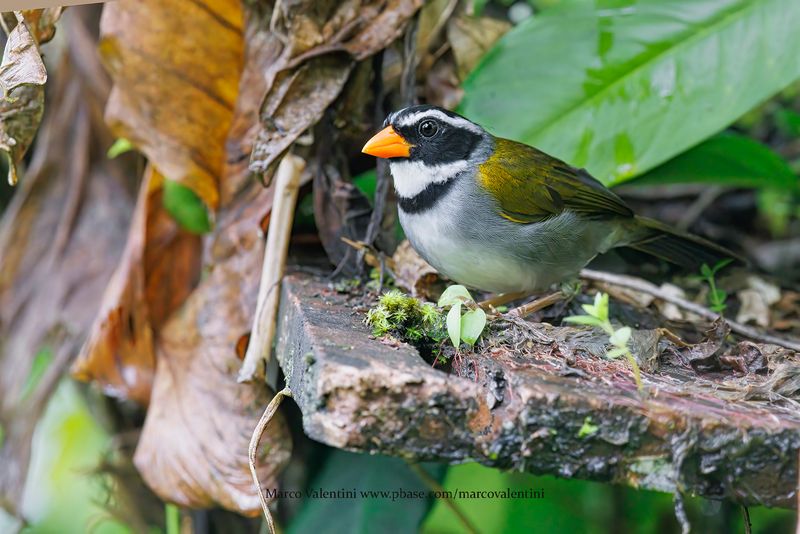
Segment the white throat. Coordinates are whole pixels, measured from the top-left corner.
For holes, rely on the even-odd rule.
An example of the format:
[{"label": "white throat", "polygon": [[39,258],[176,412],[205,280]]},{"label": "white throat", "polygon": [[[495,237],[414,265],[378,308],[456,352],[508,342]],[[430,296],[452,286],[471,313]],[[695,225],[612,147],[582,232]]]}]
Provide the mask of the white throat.
[{"label": "white throat", "polygon": [[466,170],[469,165],[469,161],[456,161],[444,164],[434,165],[427,165],[421,161],[400,160],[402,161],[389,161],[390,170],[394,180],[394,187],[400,197],[407,198],[413,198],[424,190],[428,185],[445,182],[457,174]]}]

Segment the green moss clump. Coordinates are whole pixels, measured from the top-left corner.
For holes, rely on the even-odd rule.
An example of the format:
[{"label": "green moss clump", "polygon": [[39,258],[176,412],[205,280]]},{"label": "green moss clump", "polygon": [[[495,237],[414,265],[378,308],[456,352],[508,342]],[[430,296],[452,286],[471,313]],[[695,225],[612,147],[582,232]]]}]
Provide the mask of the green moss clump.
[{"label": "green moss clump", "polygon": [[391,290],[381,296],[377,305],[368,311],[365,321],[373,330],[373,334],[377,336],[391,335],[399,340],[412,344],[422,353],[426,355],[431,354],[447,336],[444,316],[435,306],[404,294],[398,290]]}]

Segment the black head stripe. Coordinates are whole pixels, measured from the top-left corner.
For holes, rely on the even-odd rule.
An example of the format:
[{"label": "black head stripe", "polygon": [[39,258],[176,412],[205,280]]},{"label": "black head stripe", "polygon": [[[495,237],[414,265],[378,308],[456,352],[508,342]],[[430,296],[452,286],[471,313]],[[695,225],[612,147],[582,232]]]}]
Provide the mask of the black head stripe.
[{"label": "black head stripe", "polygon": [[[482,140],[490,137],[480,127],[455,113],[435,106],[427,105],[419,105],[406,108],[389,115],[387,120],[401,136],[413,146],[410,153],[409,159],[413,161],[421,161],[429,165],[437,165],[450,163],[471,158],[476,148]],[[438,125],[438,133],[432,137],[423,137],[419,132],[419,127],[423,122],[433,120]]]}]

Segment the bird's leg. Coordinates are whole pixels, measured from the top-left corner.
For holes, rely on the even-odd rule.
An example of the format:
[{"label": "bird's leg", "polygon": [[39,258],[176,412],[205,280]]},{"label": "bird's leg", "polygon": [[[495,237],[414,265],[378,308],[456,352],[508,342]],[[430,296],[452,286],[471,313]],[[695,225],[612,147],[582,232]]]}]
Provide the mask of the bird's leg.
[{"label": "bird's leg", "polygon": [[524,317],[545,308],[562,301],[570,301],[581,292],[581,282],[577,279],[566,281],[562,283],[559,290],[550,294],[544,296],[509,311],[509,313],[514,314],[520,317]]},{"label": "bird's leg", "polygon": [[531,302],[522,305],[509,311],[509,314],[513,314],[520,317],[524,317],[530,314],[550,306],[556,303],[568,299],[567,295],[561,291],[558,291],[537,299]]},{"label": "bird's leg", "polygon": [[481,301],[477,305],[485,310],[490,311],[494,308],[525,297],[530,296],[530,292],[522,292],[504,293],[496,295],[488,299]]}]

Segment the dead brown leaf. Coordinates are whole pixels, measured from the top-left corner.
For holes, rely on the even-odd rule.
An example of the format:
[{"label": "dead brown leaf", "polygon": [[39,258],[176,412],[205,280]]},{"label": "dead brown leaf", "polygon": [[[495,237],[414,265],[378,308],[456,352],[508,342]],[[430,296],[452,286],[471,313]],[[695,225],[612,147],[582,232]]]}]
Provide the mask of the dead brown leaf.
[{"label": "dead brown leaf", "polygon": [[681,367],[689,367],[699,373],[719,370],[723,365],[719,357],[725,354],[724,350],[726,339],[730,332],[730,327],[724,319],[718,318],[703,334],[703,340],[698,343],[681,346],[670,347],[667,353],[673,365]]},{"label": "dead brown leaf", "polygon": [[333,164],[314,169],[314,183],[313,192],[314,214],[319,236],[328,257],[335,266],[343,265],[339,272],[350,277],[356,273],[354,258],[358,255],[354,249],[342,241],[342,236],[354,241],[365,236],[372,209],[369,201],[362,192],[349,181],[345,180]]},{"label": "dead brown leaf", "polygon": [[74,378],[99,384],[107,394],[145,404],[149,401],[155,365],[154,339],[170,314],[180,306],[192,290],[199,276],[201,245],[200,238],[181,229],[163,208],[161,201],[161,187],[164,178],[149,165],[145,173],[123,256],[105,292],[100,310],[89,336],[72,368]]},{"label": "dead brown leaf", "polygon": [[[263,252],[263,241],[256,230],[260,220],[269,209],[272,192],[252,183],[249,192],[226,212],[209,244],[210,272],[188,299],[182,312],[173,316],[162,331],[157,345],[158,361],[151,403],[134,460],[147,483],[164,499],[192,508],[218,505],[248,515],[259,514],[260,506],[249,472],[247,454],[250,437],[262,411],[272,396],[262,384],[238,384],[235,378],[240,364],[235,348],[241,334],[249,329],[254,312]],[[285,422],[278,413],[262,442],[263,457],[259,463],[259,478],[265,488],[275,488],[277,475],[290,457],[290,439]]]},{"label": "dead brown leaf", "polygon": [[746,277],[746,287],[737,291],[737,297],[740,302],[740,306],[736,317],[736,321],[744,324],[751,322],[756,324],[764,328],[770,327],[771,317],[771,313],[770,308],[781,300],[781,291],[779,287],[761,277],[754,275],[750,275]]},{"label": "dead brown leaf", "polygon": [[[122,162],[106,160],[103,150],[112,140],[101,118],[102,101],[96,101],[97,88],[90,86],[93,78],[63,55],[54,76],[51,110],[47,114],[25,179],[15,194],[0,223],[0,421],[6,433],[0,451],[0,465],[14,467],[0,470],[0,504],[13,511],[18,509],[30,457],[31,439],[36,423],[82,341],[95,314],[101,297],[120,256],[134,202],[126,184],[135,179]],[[43,350],[50,350],[53,357],[44,374],[32,390],[26,393],[24,389],[35,357]]]},{"label": "dead brown leaf", "polygon": [[421,0],[348,0],[341,2],[327,1],[321,2],[300,1],[287,5],[279,2],[280,10],[271,14],[271,30],[284,42],[280,56],[266,72],[268,90],[261,107],[261,126],[250,161],[250,168],[253,172],[267,173],[285,150],[304,132],[321,118],[322,114],[341,92],[355,61],[360,61],[383,49],[401,35],[408,20],[422,4]]},{"label": "dead brown leaf", "polygon": [[226,205],[249,181],[250,172],[248,168],[250,155],[260,127],[259,118],[261,104],[269,86],[269,82],[264,74],[279,57],[283,48],[283,43],[276,34],[268,31],[269,13],[262,12],[263,4],[255,3],[245,7],[244,64],[239,85],[239,92],[226,145],[226,162],[223,174],[225,178],[220,185],[221,205]]},{"label": "dead brown leaf", "polygon": [[0,149],[7,158],[9,183],[14,186],[18,180],[16,165],[21,161],[34,137],[41,121],[44,108],[44,85],[47,79],[47,74],[35,40],[21,14],[17,12],[15,16],[17,23],[9,33],[0,67],[0,86],[3,92],[0,108]]},{"label": "dead brown leaf", "polygon": [[467,15],[463,10],[455,16],[449,19],[447,25],[447,34],[458,68],[458,76],[462,80],[471,72],[478,62],[493,45],[501,37],[512,27],[509,22],[484,16],[478,17]]},{"label": "dead brown leaf", "polygon": [[[24,18],[28,27],[36,42],[40,45],[49,41],[54,37],[56,29],[56,24],[65,8],[63,7],[51,7],[51,8],[23,10],[19,12]],[[16,24],[16,17],[14,12],[6,12],[2,14],[6,26],[10,28]]]},{"label": "dead brown leaf", "polygon": [[244,48],[242,3],[238,0],[177,0],[170,2],[159,0],[119,0],[105,5],[101,22],[101,38],[100,49],[115,82],[106,111],[106,118],[116,135],[129,139],[144,153],[160,173],[191,188],[214,210],[219,204],[219,179],[225,159],[225,143],[232,120],[242,69]]},{"label": "dead brown leaf", "polygon": [[419,255],[412,247],[408,240],[404,240],[397,248],[392,258],[394,267],[395,281],[397,285],[411,292],[413,296],[436,300],[443,290],[445,284],[441,279],[437,271],[423,259]]}]

